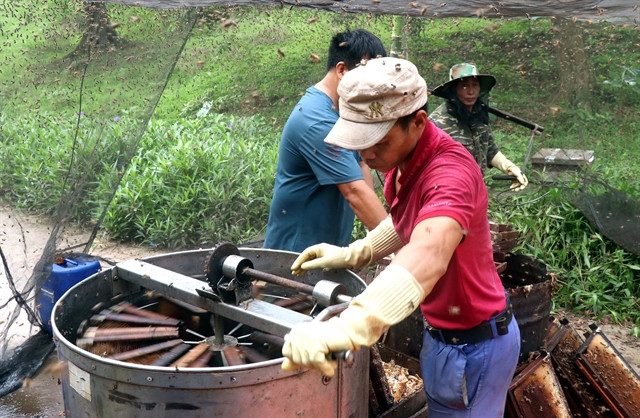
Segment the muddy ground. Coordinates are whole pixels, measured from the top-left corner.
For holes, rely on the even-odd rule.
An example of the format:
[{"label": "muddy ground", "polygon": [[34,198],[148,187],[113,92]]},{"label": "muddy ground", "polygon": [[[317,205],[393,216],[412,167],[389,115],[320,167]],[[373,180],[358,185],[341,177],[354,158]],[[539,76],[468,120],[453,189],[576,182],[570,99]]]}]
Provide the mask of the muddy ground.
[{"label": "muddy ground", "polygon": [[[14,311],[16,303],[11,301],[12,293],[7,280],[10,274],[19,290],[23,288],[42,253],[52,230],[52,224],[48,219],[22,214],[0,205],[0,247],[9,268],[7,272],[0,261],[0,329],[5,327]],[[61,365],[54,350],[34,376],[23,381],[23,387],[5,396],[0,399],[0,417],[7,418],[55,417],[64,416],[64,405],[60,380]],[[110,267],[111,263],[158,254],[158,250],[148,246],[126,245],[98,236],[91,248],[90,253],[101,258],[101,264],[104,269]],[[21,312],[10,328],[7,337],[3,342],[7,343],[7,358],[11,349],[20,345],[39,331],[39,327],[31,326],[25,314]],[[82,252],[91,232],[65,226],[61,234],[58,247],[76,252]]]},{"label": "muddy ground", "polygon": [[[9,265],[9,272],[20,288],[28,279],[48,240],[52,229],[51,221],[43,218],[19,213],[0,205],[0,247]],[[64,409],[58,375],[55,369],[56,359],[54,352],[34,379],[25,382],[25,387],[0,399],[0,416],[16,418],[22,417],[58,415]],[[640,339],[630,335],[629,325],[612,323],[606,319],[595,320],[587,315],[561,311],[553,313],[559,318],[566,317],[573,328],[580,332],[588,332],[590,324],[596,323],[630,366],[640,373]],[[101,258],[103,267],[108,269],[112,263],[169,252],[148,246],[117,242],[98,235],[88,253]],[[91,231],[65,227],[60,237],[58,248],[67,248],[77,252],[82,252]],[[9,340],[9,347],[16,346],[39,330],[30,326],[25,315],[21,315],[10,329]],[[0,262],[0,307],[12,298],[7,279],[8,274]],[[0,309],[0,326],[4,327],[15,305],[10,302],[7,307]]]}]

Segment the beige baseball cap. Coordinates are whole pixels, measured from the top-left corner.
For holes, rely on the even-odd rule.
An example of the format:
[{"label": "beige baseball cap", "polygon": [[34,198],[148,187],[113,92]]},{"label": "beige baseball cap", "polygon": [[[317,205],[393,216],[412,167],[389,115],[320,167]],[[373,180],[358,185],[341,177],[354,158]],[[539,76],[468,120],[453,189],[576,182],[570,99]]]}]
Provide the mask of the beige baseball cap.
[{"label": "beige baseball cap", "polygon": [[427,103],[427,85],[414,64],[404,59],[389,57],[370,59],[354,69],[347,72],[338,85],[339,105],[339,118],[324,141],[346,149],[361,150],[373,146],[385,136],[399,118],[411,114],[422,107]]}]

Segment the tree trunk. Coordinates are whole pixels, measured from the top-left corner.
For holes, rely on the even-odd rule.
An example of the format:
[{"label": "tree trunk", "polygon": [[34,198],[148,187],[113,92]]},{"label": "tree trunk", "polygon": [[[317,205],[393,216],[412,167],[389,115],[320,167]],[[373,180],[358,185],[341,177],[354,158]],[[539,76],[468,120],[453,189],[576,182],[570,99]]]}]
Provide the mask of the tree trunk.
[{"label": "tree trunk", "polygon": [[403,38],[405,18],[406,17],[398,15],[393,17],[391,40],[391,45],[389,53],[389,56],[394,57],[408,59],[406,55],[403,51],[402,40]]},{"label": "tree trunk", "polygon": [[559,38],[557,44],[557,57],[559,65],[559,77],[560,85],[558,91],[558,101],[567,103],[573,108],[579,108],[591,112],[591,94],[595,83],[592,66],[590,60],[589,53],[585,46],[582,34],[582,29],[573,21],[569,19],[557,19],[555,24],[558,29]]},{"label": "tree trunk", "polygon": [[105,52],[122,44],[122,40],[116,32],[115,27],[110,21],[108,12],[105,3],[84,2],[84,11],[86,19],[86,26],[81,40],[77,47],[65,58],[70,59],[78,58],[83,56]]}]

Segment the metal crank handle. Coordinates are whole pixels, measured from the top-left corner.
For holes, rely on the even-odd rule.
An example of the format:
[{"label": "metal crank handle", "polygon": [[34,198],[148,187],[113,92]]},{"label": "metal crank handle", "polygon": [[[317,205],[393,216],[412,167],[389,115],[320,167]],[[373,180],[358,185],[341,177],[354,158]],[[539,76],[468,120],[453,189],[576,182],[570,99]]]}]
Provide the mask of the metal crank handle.
[{"label": "metal crank handle", "polygon": [[517,177],[512,175],[495,175],[491,177],[494,180],[508,180],[513,181],[517,180]]},{"label": "metal crank handle", "polygon": [[[324,321],[340,313],[345,310],[348,306],[350,302],[346,302],[339,304],[330,306],[322,310],[314,319],[314,321]],[[355,354],[350,350],[340,350],[342,351],[331,352],[328,357],[332,360],[341,360],[345,362],[345,364],[349,366],[353,364],[355,359]]]},{"label": "metal crank handle", "polygon": [[349,366],[353,364],[355,360],[355,355],[353,351],[349,350],[340,350],[342,351],[331,352],[329,356],[331,360],[337,360],[335,361],[342,360],[345,364],[345,365]]},{"label": "metal crank handle", "polygon": [[321,280],[313,286],[308,284],[254,269],[252,261],[241,256],[238,248],[231,243],[225,242],[217,245],[210,255],[206,266],[207,279],[212,289],[216,290],[222,277],[236,281],[240,284],[239,288],[250,286],[251,280],[258,280],[285,287],[312,296],[323,306],[329,306],[337,303],[341,304],[350,302],[353,297],[346,295],[346,289],[344,285],[326,280]]}]

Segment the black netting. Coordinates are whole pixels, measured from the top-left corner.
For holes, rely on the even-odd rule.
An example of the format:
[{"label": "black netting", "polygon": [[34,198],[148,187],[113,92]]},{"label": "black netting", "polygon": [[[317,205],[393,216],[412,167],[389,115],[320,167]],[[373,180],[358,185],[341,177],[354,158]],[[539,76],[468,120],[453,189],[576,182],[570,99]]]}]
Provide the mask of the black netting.
[{"label": "black netting", "polygon": [[[19,256],[32,257],[23,239],[2,248],[5,277],[9,285],[2,288],[2,343],[0,350],[3,357],[22,353],[34,360],[38,355],[31,350],[11,350],[22,341],[12,337],[39,332],[42,324],[37,312],[40,289],[49,276],[54,259],[89,251],[108,206],[130,162],[198,16],[198,9],[155,10],[129,6],[107,6],[103,3],[88,3],[68,1],[30,2],[3,1],[0,7],[5,18],[0,25],[4,46],[28,45],[19,57],[5,55],[0,67],[5,76],[12,75],[10,82],[3,82],[0,122],[3,137],[2,164],[19,174],[12,178],[3,178],[3,185],[11,184],[12,188],[2,188],[3,205],[14,206],[19,203],[10,190],[40,188],[39,177],[45,185],[50,175],[62,179],[62,187],[40,190],[48,202],[39,209],[53,218],[48,240],[38,245],[42,250],[35,265],[25,264]],[[47,144],[53,137],[71,144],[61,156],[47,150]],[[4,388],[10,391],[25,375],[3,374]],[[38,96],[38,87],[45,84],[57,84],[56,95]],[[72,235],[71,222],[94,226],[80,236]],[[14,215],[3,221],[6,229],[19,227],[21,219]],[[59,112],[39,110],[46,101],[48,109],[61,108]],[[49,349],[41,352],[45,355],[54,347],[49,337]],[[22,229],[23,238],[28,238],[29,230]],[[20,77],[27,71],[35,77]],[[12,271],[22,273],[14,278]],[[59,77],[62,72],[72,77]]]},{"label": "black netting", "polygon": [[[342,12],[365,15],[373,23],[377,16],[391,13],[430,19],[453,16],[490,18],[499,23],[510,17],[534,22],[536,16],[553,16],[553,32],[567,34],[544,44],[539,33],[527,33],[493,47],[506,53],[522,53],[525,62],[513,62],[496,87],[496,97],[510,89],[523,89],[519,97],[529,97],[537,88],[536,80],[557,76],[557,84],[574,93],[568,99],[580,104],[579,93],[591,91],[591,77],[582,81],[576,77],[589,71],[573,71],[583,58],[596,54],[598,45],[614,48],[616,42],[590,40],[586,31],[574,34],[562,27],[580,19],[637,25],[638,1],[589,1],[549,2],[536,8],[526,1],[488,3],[483,1],[426,2],[318,1],[138,1],[85,2],[70,0],[0,1],[0,48],[10,49],[12,54],[0,54],[0,145],[0,163],[11,176],[0,178],[0,197],[2,205],[0,248],[3,276],[0,299],[1,316],[0,379],[8,380],[0,389],[9,391],[50,352],[52,342],[41,334],[43,324],[37,312],[41,290],[56,260],[89,254],[110,205],[153,117],[157,117],[156,109],[196,25],[210,29],[216,27],[233,28],[237,23],[229,18],[231,5],[258,4],[281,10],[303,9],[331,11],[335,19],[329,26],[334,33],[352,25]],[[258,65],[264,51],[238,51],[233,36],[221,31],[215,41],[191,46],[189,61],[182,70],[203,78],[195,69],[207,68],[211,91],[192,91],[189,85],[173,87],[175,91],[185,90],[182,106],[206,110],[213,105],[223,114],[225,110],[250,109],[254,104],[284,102],[291,108],[309,83],[308,78],[269,79],[288,92],[272,97],[261,97],[261,76],[270,71]],[[638,254],[639,202],[597,180],[587,179],[574,202],[603,233],[624,248]],[[318,51],[305,51],[303,61],[285,60],[279,44],[281,38],[294,36],[303,44],[322,36],[328,40],[332,33],[318,34],[310,23],[292,35],[281,28],[287,24],[287,17],[270,17],[266,11],[252,14],[255,26],[264,25],[254,43],[268,43],[275,54],[282,53],[282,67],[302,67],[314,83],[322,76],[325,64],[310,60]],[[437,48],[438,37],[423,39],[415,33],[407,33],[421,45],[409,43],[409,59],[419,49],[423,58],[417,63],[430,87],[444,81],[446,68],[456,60],[482,60],[482,45],[470,45],[434,58],[429,48]],[[250,84],[251,96],[217,89],[215,68],[230,65],[221,58],[230,52],[246,56],[246,66],[235,70],[244,76],[217,84]],[[30,211],[52,218],[47,239],[34,244],[29,234]],[[19,373],[4,373],[16,362],[14,354],[32,358]],[[528,62],[543,61],[546,72],[527,74]],[[68,145],[62,153],[49,146],[52,139]],[[31,190],[45,197],[24,206]],[[478,24],[477,38],[497,28]],[[447,37],[456,36],[457,21],[452,21]],[[2,239],[8,231],[19,237],[12,242]],[[26,346],[15,334],[33,336]],[[51,179],[62,179],[61,187],[50,187]],[[561,112],[559,108],[547,106],[544,112]],[[504,71],[486,64],[481,70]],[[557,50],[566,52],[558,62]],[[248,210],[247,205],[239,204],[239,210]]]},{"label": "black netting", "polygon": [[627,194],[611,186],[591,173],[587,173],[584,177],[580,186],[573,194],[571,201],[585,216],[591,224],[611,240],[629,252],[640,255],[640,202]]}]

